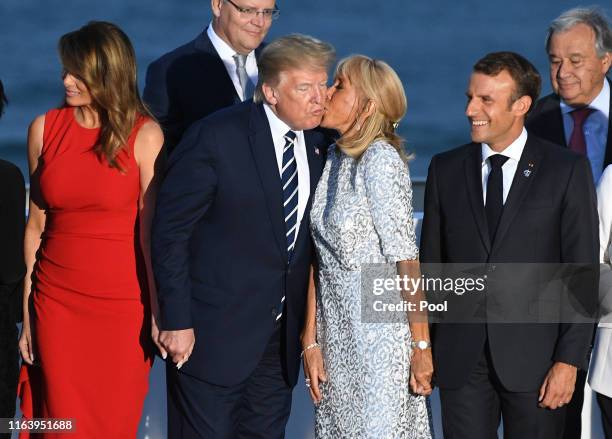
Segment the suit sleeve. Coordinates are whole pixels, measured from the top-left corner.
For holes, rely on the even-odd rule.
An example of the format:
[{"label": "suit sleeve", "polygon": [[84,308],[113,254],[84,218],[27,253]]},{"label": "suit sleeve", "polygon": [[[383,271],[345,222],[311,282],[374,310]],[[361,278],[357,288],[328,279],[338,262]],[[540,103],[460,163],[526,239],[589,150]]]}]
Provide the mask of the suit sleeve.
[{"label": "suit sleeve", "polygon": [[177,330],[192,328],[191,309],[190,252],[190,241],[196,225],[206,213],[212,204],[216,192],[217,178],[215,167],[215,142],[213,130],[198,122],[190,128],[169,161],[166,174],[158,195],[152,233],[152,261],[158,287],[158,298],[160,305],[163,330]]},{"label": "suit sleeve", "polygon": [[168,76],[168,68],[160,59],[150,64],[147,70],[144,90],[143,95],[143,99],[148,108],[160,124],[164,134],[164,144],[168,152],[172,152],[179,141],[181,133],[183,129],[181,113],[177,100],[172,98],[174,92]]},{"label": "suit sleeve", "polygon": [[421,231],[420,246],[420,258],[422,263],[437,263],[442,262],[440,219],[440,211],[436,171],[436,158],[434,155],[429,167],[427,176],[424,200],[424,214]]},{"label": "suit sleeve", "polygon": [[23,245],[25,222],[25,203],[26,197],[24,177],[16,166],[11,165],[4,167],[0,162],[0,243],[0,299],[0,303],[10,303],[16,314],[17,320],[20,320],[22,289],[22,282],[26,269],[24,260]]},{"label": "suit sleeve", "polygon": [[[562,210],[561,227],[562,250],[561,261],[566,263],[588,264],[592,274],[570,286],[571,292],[576,298],[587,310],[597,303],[598,290],[597,286],[598,280],[599,242],[597,205],[594,185],[589,163],[586,157],[580,157],[575,163],[567,186]],[[560,334],[554,354],[553,360],[570,364],[582,369],[586,369],[594,330],[594,324],[578,323],[560,323]]]}]

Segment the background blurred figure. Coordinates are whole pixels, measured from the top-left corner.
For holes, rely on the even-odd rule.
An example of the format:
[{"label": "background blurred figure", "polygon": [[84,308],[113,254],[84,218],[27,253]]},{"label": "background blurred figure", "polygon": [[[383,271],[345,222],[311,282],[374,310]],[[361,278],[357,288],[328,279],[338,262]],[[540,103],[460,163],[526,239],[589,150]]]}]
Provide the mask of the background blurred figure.
[{"label": "background blurred figure", "polygon": [[[158,174],[156,168],[163,142],[162,130],[149,116],[138,95],[135,58],[129,38],[114,24],[103,22],[90,22],[86,26],[62,36],[59,43],[59,52],[64,71],[65,103],[61,108],[51,110],[33,120],[28,135],[31,194],[25,241],[25,257],[28,271],[24,292],[24,323],[20,341],[21,354],[28,367],[23,370],[22,404],[25,417],[76,419],[76,438],[122,438],[135,437],[148,384],[148,375],[152,362],[149,294],[154,313],[156,309],[154,285],[150,264],[149,240]],[[153,325],[153,338],[158,338]],[[33,381],[26,381],[28,372]]]},{"label": "background blurred figure", "polygon": [[261,50],[260,46],[274,19],[280,15],[274,0],[210,0],[213,18],[207,29],[194,40],[164,55],[149,66],[143,98],[163,128],[167,150],[171,152],[180,140],[184,132],[192,123],[217,110],[251,98],[258,79],[257,59]]},{"label": "background blurred figure", "polygon": [[[19,356],[17,346],[17,323],[21,314],[22,281],[25,273],[25,267],[23,255],[23,239],[25,223],[25,203],[26,197],[24,177],[16,166],[4,160],[0,160],[0,338],[0,418],[13,418],[15,414],[16,391],[19,367]],[[0,80],[0,116],[1,118],[6,100],[2,83]],[[1,438],[10,438],[10,434],[0,434]]]},{"label": "background blurred figure", "polygon": [[[597,183],[605,167],[612,163],[612,120],[610,116],[612,109],[611,81],[605,77],[612,63],[612,30],[608,17],[596,8],[575,8],[565,12],[550,24],[546,41],[546,48],[550,63],[550,80],[554,93],[539,100],[525,125],[533,133],[556,144],[565,146],[576,152],[587,156],[590,161],[594,182]],[[578,439],[581,435],[581,415],[587,371],[581,370],[578,374],[575,394],[567,409],[565,439]]]},{"label": "background blurred figure", "polygon": [[600,296],[603,315],[598,327],[591,362],[588,381],[590,386],[596,393],[598,403],[601,410],[603,426],[606,438],[612,438],[612,260],[611,256],[612,234],[612,166],[607,166],[600,180],[597,192],[598,202],[600,249],[600,260],[602,264],[600,282]]},{"label": "background blurred figure", "polygon": [[[394,131],[406,112],[406,97],[399,77],[386,63],[358,55],[342,60],[337,69],[326,112],[321,125],[338,131],[342,137],[329,150],[326,164],[314,196],[311,214],[311,230],[317,254],[317,294],[310,288],[305,328],[302,337],[306,384],[316,405],[315,432],[316,438],[430,438],[432,434],[426,398],[432,391],[431,381],[433,370],[427,315],[415,316],[419,312],[401,313],[398,318],[389,314],[383,324],[362,321],[365,300],[362,295],[362,276],[367,276],[368,264],[385,263],[403,277],[420,278],[412,208],[412,189],[401,138]],[[399,303],[403,291],[396,291],[389,303]],[[421,297],[405,295],[418,304]]]}]

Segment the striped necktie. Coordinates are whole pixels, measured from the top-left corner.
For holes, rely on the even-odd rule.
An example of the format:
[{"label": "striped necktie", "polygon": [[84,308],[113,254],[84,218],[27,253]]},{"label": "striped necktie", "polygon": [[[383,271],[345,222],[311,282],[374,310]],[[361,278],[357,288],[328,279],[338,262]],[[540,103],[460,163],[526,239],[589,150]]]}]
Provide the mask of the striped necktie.
[{"label": "striped necktie", "polygon": [[[288,263],[290,263],[293,254],[297,232],[298,202],[298,171],[294,151],[294,147],[297,135],[292,131],[288,131],[285,135],[285,145],[283,151],[282,162],[281,181],[283,193],[283,207],[285,220],[286,238],[286,245],[288,257]],[[282,310],[285,300],[285,295],[281,299],[281,304],[280,311],[276,318],[277,322],[282,316]]]},{"label": "striped necktie", "polygon": [[285,135],[285,145],[283,150],[281,179],[283,192],[283,200],[286,234],[286,245],[289,262],[293,253],[297,231],[298,203],[298,173],[294,150],[294,145],[296,141],[296,134],[292,131],[288,131]]}]

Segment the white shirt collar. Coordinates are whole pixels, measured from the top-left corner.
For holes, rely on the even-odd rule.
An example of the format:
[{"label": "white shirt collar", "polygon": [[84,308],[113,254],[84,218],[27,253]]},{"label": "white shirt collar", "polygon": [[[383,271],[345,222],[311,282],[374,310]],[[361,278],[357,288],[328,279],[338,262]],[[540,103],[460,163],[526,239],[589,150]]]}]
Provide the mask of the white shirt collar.
[{"label": "white shirt collar", "polygon": [[[214,29],[211,21],[207,29],[207,34],[219,56],[224,62],[231,62],[234,66],[235,64],[233,57],[237,53],[230,45],[217,35]],[[254,51],[251,51],[247,56],[247,58],[254,57]]]},{"label": "white shirt collar", "polygon": [[[604,83],[601,91],[596,97],[588,106],[588,107],[603,113],[606,119],[610,118],[609,117],[610,97],[610,87],[608,82],[606,78],[604,78]],[[575,108],[571,106],[566,103],[561,99],[560,106],[562,113],[565,114],[569,113],[575,109]]]},{"label": "white shirt collar", "polygon": [[487,159],[491,156],[496,154],[500,154],[509,157],[517,162],[519,161],[525,146],[527,139],[527,130],[523,127],[521,134],[507,147],[500,153],[492,150],[488,144],[482,143],[482,164],[484,165]]},{"label": "white shirt collar", "polygon": [[[291,128],[275,114],[268,104],[264,102],[263,106],[270,126],[271,132],[273,139],[282,138]],[[293,130],[297,135],[303,132],[294,130]]]}]

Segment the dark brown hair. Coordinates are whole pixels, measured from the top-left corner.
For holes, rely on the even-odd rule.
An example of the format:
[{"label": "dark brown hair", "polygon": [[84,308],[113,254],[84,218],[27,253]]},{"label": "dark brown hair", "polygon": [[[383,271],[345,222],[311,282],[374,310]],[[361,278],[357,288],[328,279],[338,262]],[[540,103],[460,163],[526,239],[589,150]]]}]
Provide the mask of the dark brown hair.
[{"label": "dark brown hair", "polygon": [[515,84],[515,89],[511,97],[511,104],[523,96],[529,96],[532,100],[531,109],[535,103],[540,93],[541,87],[541,78],[535,67],[527,59],[516,53],[507,51],[489,53],[478,61],[473,68],[474,72],[484,74],[488,76],[496,76],[503,71],[507,71],[512,78]]},{"label": "dark brown hair", "polygon": [[93,106],[100,118],[101,129],[96,152],[107,160],[110,166],[122,170],[116,158],[119,151],[126,147],[129,136],[139,117],[145,115],[153,118],[141,100],[138,90],[135,52],[128,37],[120,28],[110,22],[92,21],[75,31],[66,34],[61,37],[58,46],[59,54],[65,71],[79,78],[86,85],[93,101]]}]

